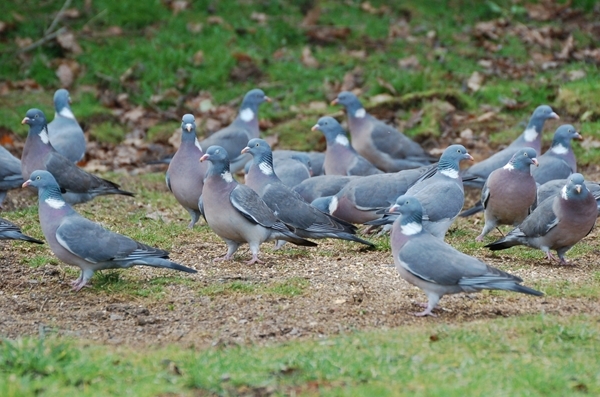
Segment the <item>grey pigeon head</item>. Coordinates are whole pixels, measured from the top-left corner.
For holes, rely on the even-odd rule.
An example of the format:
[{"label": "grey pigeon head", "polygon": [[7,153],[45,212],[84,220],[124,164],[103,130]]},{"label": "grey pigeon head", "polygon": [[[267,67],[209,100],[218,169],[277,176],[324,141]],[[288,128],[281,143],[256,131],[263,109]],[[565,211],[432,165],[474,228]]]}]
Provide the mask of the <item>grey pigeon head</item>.
[{"label": "grey pigeon head", "polygon": [[338,136],[342,136],[345,140],[345,145],[346,147],[349,143],[346,132],[338,121],[332,117],[328,116],[319,118],[317,124],[312,127],[311,130],[317,130],[321,131],[324,135],[326,139],[329,144],[336,142]]},{"label": "grey pigeon head", "polygon": [[535,149],[526,147],[514,154],[510,161],[508,165],[515,169],[529,173],[530,171],[530,165],[535,164],[537,167],[538,163],[536,156],[537,155]]},{"label": "grey pigeon head", "polygon": [[402,225],[413,223],[422,224],[423,208],[421,204],[418,199],[412,196],[408,195],[402,195],[397,198],[395,204],[390,208],[389,212],[400,213],[401,215],[399,218]]},{"label": "grey pigeon head", "polygon": [[363,108],[363,107],[359,99],[351,92],[347,91],[343,91],[338,94],[338,96],[332,101],[332,105],[341,105],[345,107],[348,113],[353,115],[356,110]]},{"label": "grey pigeon head", "polygon": [[566,149],[571,148],[571,140],[575,139],[576,140],[583,140],[583,138],[576,130],[572,125],[567,124],[561,126],[556,130],[554,135],[552,145],[552,149],[559,145]]},{"label": "grey pigeon head", "polygon": [[226,150],[222,146],[213,145],[208,148],[205,153],[200,159],[201,162],[205,161],[209,161],[213,166],[218,166],[222,167],[227,170],[229,170],[229,156]]},{"label": "grey pigeon head", "polygon": [[586,198],[589,192],[584,182],[585,182],[583,175],[579,173],[573,173],[568,179],[567,184],[563,188],[561,192],[563,198],[567,200],[582,200]]},{"label": "grey pigeon head", "polygon": [[249,108],[254,111],[258,109],[259,105],[265,102],[269,102],[272,100],[260,89],[253,89],[248,92],[245,96],[242,103],[241,107],[240,107],[242,111],[247,108]]},{"label": "grey pigeon head", "polygon": [[541,128],[546,120],[551,119],[558,119],[560,118],[557,113],[555,113],[551,107],[547,105],[541,105],[536,108],[531,117],[527,128],[535,127],[541,131]]},{"label": "grey pigeon head", "polygon": [[243,150],[242,148],[242,153],[249,153],[253,156],[253,160],[255,164],[265,162],[269,163],[272,168],[272,152],[271,148],[268,143],[264,140],[259,138],[254,138],[249,141],[247,146]]},{"label": "grey pigeon head", "polygon": [[35,187],[39,189],[43,189],[51,187],[56,187],[58,190],[58,184],[56,180],[53,175],[49,172],[44,170],[37,170],[32,172],[29,179],[23,183],[23,187],[31,186]]},{"label": "grey pigeon head", "polygon": [[191,132],[191,131],[196,129],[195,119],[193,115],[191,114],[185,114],[182,119],[182,125],[181,125],[183,133],[187,132]]},{"label": "grey pigeon head", "polygon": [[34,108],[27,110],[26,117],[22,120],[22,124],[26,124],[30,126],[30,131],[33,130],[38,132],[47,125],[47,121],[45,115],[41,110]]},{"label": "grey pigeon head", "polygon": [[66,108],[70,108],[71,99],[68,90],[64,89],[59,89],[55,92],[54,97],[54,99],[53,99],[56,112],[60,114],[63,109]]},{"label": "grey pigeon head", "polygon": [[462,145],[456,144],[450,146],[445,150],[440,158],[438,165],[438,169],[450,169],[458,171],[460,162],[464,160],[468,160],[473,161],[473,157],[468,153],[466,148]]}]

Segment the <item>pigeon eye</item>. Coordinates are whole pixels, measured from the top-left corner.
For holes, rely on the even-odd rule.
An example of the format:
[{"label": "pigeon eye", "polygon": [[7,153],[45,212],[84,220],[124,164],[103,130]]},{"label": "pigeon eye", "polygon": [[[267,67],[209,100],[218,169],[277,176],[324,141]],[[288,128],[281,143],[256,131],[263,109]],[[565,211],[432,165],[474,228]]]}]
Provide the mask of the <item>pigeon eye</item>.
[{"label": "pigeon eye", "polygon": [[36,180],[40,180],[40,176],[38,176],[37,175]]}]

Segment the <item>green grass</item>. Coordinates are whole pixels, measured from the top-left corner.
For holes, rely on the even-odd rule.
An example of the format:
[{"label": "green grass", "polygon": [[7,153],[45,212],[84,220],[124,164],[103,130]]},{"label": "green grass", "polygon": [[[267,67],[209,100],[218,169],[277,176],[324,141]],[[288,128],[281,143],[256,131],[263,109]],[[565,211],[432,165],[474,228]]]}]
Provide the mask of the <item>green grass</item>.
[{"label": "green grass", "polygon": [[36,395],[179,395],[241,395],[254,394],[363,395],[460,396],[466,395],[557,396],[600,393],[599,365],[597,359],[600,352],[600,331],[597,318],[585,316],[564,317],[539,315],[535,316],[482,321],[459,325],[406,326],[399,330],[354,333],[312,341],[300,341],[264,346],[244,346],[180,349],[177,345],[145,349],[101,346],[59,338],[4,340],[0,346],[0,393],[6,397]]},{"label": "green grass", "polygon": [[199,289],[198,293],[202,296],[213,296],[227,294],[257,295],[262,294],[291,297],[302,295],[309,286],[309,281],[303,278],[293,277],[286,280],[272,283],[258,283],[250,281],[235,281],[223,283],[214,283]]}]

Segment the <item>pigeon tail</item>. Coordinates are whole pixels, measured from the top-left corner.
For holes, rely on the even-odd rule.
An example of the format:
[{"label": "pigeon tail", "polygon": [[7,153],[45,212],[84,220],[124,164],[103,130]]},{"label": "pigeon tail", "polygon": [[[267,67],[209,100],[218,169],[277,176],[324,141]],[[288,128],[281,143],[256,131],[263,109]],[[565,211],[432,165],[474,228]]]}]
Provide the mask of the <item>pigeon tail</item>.
[{"label": "pigeon tail", "polygon": [[466,210],[462,211],[459,215],[461,217],[468,217],[476,214],[480,212],[484,211],[483,205],[482,205],[481,201],[478,201],[474,206]]}]

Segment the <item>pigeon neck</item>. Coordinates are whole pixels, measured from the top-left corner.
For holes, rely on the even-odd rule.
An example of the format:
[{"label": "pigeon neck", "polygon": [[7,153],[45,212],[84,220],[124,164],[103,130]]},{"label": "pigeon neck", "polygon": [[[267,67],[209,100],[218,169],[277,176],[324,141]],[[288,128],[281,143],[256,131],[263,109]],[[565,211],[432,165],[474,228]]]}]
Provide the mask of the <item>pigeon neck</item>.
[{"label": "pigeon neck", "polygon": [[182,146],[193,146],[197,147],[200,151],[201,152],[203,152],[201,145],[196,136],[196,132],[193,128],[189,133],[187,130],[183,130],[181,140]]},{"label": "pigeon neck", "polygon": [[364,118],[366,114],[366,112],[360,101],[356,98],[353,98],[346,106],[346,110],[348,114],[349,117],[354,118]]},{"label": "pigeon neck", "polygon": [[62,117],[70,119],[75,120],[75,117],[72,111],[68,105],[67,105],[63,107],[62,108],[61,110],[56,112],[55,114],[55,118],[59,116]]},{"label": "pigeon neck", "polygon": [[350,142],[348,138],[345,134],[339,134],[335,135],[335,138],[334,136],[332,141],[331,138],[330,138],[328,143],[333,144],[338,144],[345,147],[349,147],[350,146]]},{"label": "pigeon neck", "polygon": [[564,146],[561,142],[553,143],[553,144],[551,148],[551,152],[558,155],[563,155],[569,152],[570,147],[569,146],[565,146]]},{"label": "pigeon neck", "polygon": [[274,171],[272,153],[270,152],[266,152],[254,157],[254,163],[258,168],[262,174],[269,176],[274,175]]},{"label": "pigeon neck", "polygon": [[221,177],[227,182],[232,182],[233,180],[232,176],[230,172],[229,162],[228,158],[224,161],[211,162],[206,174],[206,177],[217,176]]},{"label": "pigeon neck", "polygon": [[413,235],[422,232],[422,211],[414,211],[414,212],[402,215],[400,219],[400,229],[403,234],[408,235]]},{"label": "pigeon neck", "polygon": [[57,185],[53,186],[47,187],[40,189],[39,195],[39,199],[40,205],[44,203],[54,209],[64,209],[68,208],[67,204],[64,200],[60,191],[59,187]]},{"label": "pigeon neck", "polygon": [[30,127],[28,135],[28,138],[31,137],[34,139],[39,139],[44,145],[49,146],[50,146],[49,136],[48,133],[47,124],[43,124],[45,125],[37,125]]},{"label": "pigeon neck", "polygon": [[251,138],[258,138],[259,134],[259,129],[257,113],[258,113],[258,105],[252,103],[250,104],[243,102],[240,109],[237,119],[239,123],[242,123],[245,127],[249,129],[252,134]]},{"label": "pigeon neck", "polygon": [[459,172],[459,168],[457,163],[449,160],[446,157],[445,159],[442,155],[438,164],[438,171],[442,174],[451,178],[458,178]]},{"label": "pigeon neck", "polygon": [[523,134],[523,137],[526,142],[532,142],[540,140],[540,134],[543,128],[545,121],[545,119],[538,117],[532,117],[529,122],[527,127]]}]

